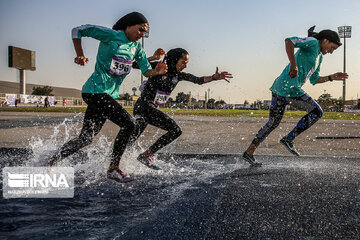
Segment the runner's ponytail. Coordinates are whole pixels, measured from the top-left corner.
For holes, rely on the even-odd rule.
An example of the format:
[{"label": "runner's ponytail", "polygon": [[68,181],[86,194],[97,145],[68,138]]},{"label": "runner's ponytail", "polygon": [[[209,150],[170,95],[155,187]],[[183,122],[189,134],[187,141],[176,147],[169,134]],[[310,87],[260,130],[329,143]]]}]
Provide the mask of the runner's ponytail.
[{"label": "runner's ponytail", "polygon": [[340,42],[340,38],[337,32],[333,31],[328,29],[320,31],[319,33],[315,32],[314,33],[315,26],[315,24],[313,27],[309,28],[308,33],[308,37],[313,37],[320,41],[321,40],[326,39],[333,43],[338,44],[336,45],[340,46],[343,44]]},{"label": "runner's ponytail", "polygon": [[314,24],[314,26],[308,29],[308,37],[314,37],[319,33],[315,32],[314,33],[315,26]]}]

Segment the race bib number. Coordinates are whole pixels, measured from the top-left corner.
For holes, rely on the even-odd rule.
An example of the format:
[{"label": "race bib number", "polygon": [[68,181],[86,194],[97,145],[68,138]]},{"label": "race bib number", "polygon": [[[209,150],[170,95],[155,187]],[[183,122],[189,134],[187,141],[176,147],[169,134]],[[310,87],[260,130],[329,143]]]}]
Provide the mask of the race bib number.
[{"label": "race bib number", "polygon": [[109,71],[112,75],[122,77],[127,75],[131,72],[132,66],[133,61],[124,59],[124,58],[114,56],[112,59],[112,60]]},{"label": "race bib number", "polygon": [[157,105],[161,105],[166,104],[166,103],[168,100],[170,96],[171,92],[165,92],[158,90],[157,89],[156,95],[154,101],[155,104]]}]

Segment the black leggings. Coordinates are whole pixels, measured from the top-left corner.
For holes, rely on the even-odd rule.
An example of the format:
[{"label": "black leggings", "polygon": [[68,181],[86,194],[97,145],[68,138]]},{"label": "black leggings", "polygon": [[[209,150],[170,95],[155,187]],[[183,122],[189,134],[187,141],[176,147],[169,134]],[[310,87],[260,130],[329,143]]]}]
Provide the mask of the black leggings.
[{"label": "black leggings", "polygon": [[69,141],[62,146],[58,154],[52,157],[51,161],[53,163],[58,160],[62,159],[76,152],[80,149],[90,144],[95,136],[99,133],[107,118],[121,128],[115,140],[111,160],[111,166],[118,166],[123,153],[129,140],[131,134],[135,128],[135,122],[131,115],[117,102],[109,94],[100,94],[82,93],[83,100],[88,104],[85,115],[82,129],[80,135],[76,138]]},{"label": "black leggings", "polygon": [[134,115],[136,119],[136,127],[132,134],[130,138],[130,143],[134,143],[140,136],[145,129],[148,124],[149,124],[167,131],[167,132],[158,139],[149,149],[154,153],[156,152],[173,141],[177,138],[183,133],[181,129],[174,120],[164,113],[157,109],[152,105],[139,99],[136,103],[134,107]]}]

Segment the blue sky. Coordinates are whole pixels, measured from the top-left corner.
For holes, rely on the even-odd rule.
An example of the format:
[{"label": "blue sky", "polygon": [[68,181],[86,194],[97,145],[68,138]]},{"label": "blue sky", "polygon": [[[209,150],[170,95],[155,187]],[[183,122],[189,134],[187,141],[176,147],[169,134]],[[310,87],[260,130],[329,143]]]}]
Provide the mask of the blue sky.
[{"label": "blue sky", "polygon": [[[148,19],[150,26],[150,37],[145,40],[145,51],[149,57],[159,47],[168,50],[175,47],[181,47],[187,49],[190,55],[190,63],[185,71],[198,76],[210,75],[214,73],[216,66],[232,73],[234,77],[230,84],[224,81],[211,83],[201,86],[183,82],[179,83],[172,95],[176,96],[179,91],[190,92],[196,98],[204,98],[204,93],[210,88],[211,97],[233,103],[242,103],[246,100],[250,101],[270,99],[271,95],[269,89],[275,79],[282,71],[288,62],[284,47],[284,38],[294,36],[306,36],[308,27],[316,25],[316,30],[329,29],[337,30],[338,26],[349,25],[353,27],[352,38],[347,40],[346,48],[347,54],[347,71],[350,76],[347,82],[347,99],[356,99],[360,94],[360,75],[359,64],[360,48],[356,46],[360,41],[359,31],[360,27],[360,1],[356,0],[332,1],[334,0],[302,1],[274,0],[224,1],[187,0],[179,1],[151,0],[126,1],[114,0],[0,0],[0,81],[18,81],[18,70],[8,67],[8,46],[11,45],[36,51],[36,72],[27,71],[27,83],[33,83],[80,89],[94,69],[98,43],[95,39],[83,38],[84,55],[90,58],[90,62],[85,68],[72,63],[75,56],[71,39],[71,28],[84,24],[93,24],[111,27],[122,16],[132,11],[142,12]],[[333,82],[313,86],[308,83],[304,84],[304,89],[315,98],[326,92],[337,98],[342,96],[342,82]],[[331,55],[326,55],[321,66],[320,75],[328,75],[343,69],[343,46]],[[140,83],[140,72],[134,70],[125,80],[119,91],[131,93],[131,87],[138,87]]]}]

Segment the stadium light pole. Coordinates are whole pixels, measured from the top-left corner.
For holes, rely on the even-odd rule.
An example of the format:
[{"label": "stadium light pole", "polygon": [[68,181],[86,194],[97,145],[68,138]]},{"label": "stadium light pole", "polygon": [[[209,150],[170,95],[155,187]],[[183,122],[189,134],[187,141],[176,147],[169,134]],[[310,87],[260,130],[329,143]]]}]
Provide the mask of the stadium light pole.
[{"label": "stadium light pole", "polygon": [[[344,46],[344,54],[343,69],[344,74],[346,71],[346,38],[351,38],[351,31],[352,27],[350,26],[340,26],[339,28],[338,26],[338,31],[340,38],[343,38]],[[346,80],[344,80],[343,83],[343,102],[345,106],[346,94]]]},{"label": "stadium light pole", "polygon": [[[144,38],[148,38],[149,36],[149,29],[148,27],[148,31],[144,33],[144,36],[142,38],[142,46],[144,50]],[[142,73],[141,74],[141,85],[143,83],[144,79],[144,77]]]}]

